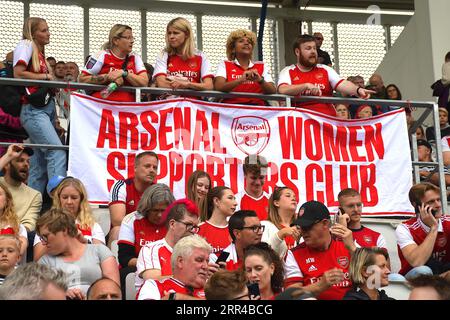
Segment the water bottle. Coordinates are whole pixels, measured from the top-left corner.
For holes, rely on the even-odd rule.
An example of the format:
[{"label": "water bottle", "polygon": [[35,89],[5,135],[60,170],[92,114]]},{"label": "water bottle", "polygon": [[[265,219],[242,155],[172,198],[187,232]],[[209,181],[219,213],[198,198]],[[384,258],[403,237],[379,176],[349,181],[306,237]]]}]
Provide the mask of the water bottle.
[{"label": "water bottle", "polygon": [[115,82],[111,82],[109,85],[100,92],[101,97],[105,99],[109,97],[108,96],[118,88],[118,86]]}]

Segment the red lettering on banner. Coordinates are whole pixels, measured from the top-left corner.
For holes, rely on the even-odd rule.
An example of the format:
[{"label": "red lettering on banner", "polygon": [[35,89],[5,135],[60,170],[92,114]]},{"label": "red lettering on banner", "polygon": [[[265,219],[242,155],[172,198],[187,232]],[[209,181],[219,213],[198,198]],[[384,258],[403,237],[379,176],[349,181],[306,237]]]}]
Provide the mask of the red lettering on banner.
[{"label": "red lettering on banner", "polygon": [[204,151],[206,152],[210,152],[210,141],[209,136],[208,123],[206,118],[205,111],[201,111],[199,110],[196,114],[196,121],[195,125],[194,138],[192,150],[200,150],[200,144],[203,143],[204,145]]},{"label": "red lettering on banner", "polygon": [[207,172],[210,174],[211,178],[211,185],[220,186],[226,185],[225,184],[223,177],[224,179],[224,162],[220,158],[213,156],[208,155],[206,158],[206,164]]},{"label": "red lettering on banner", "polygon": [[372,148],[376,151],[379,159],[383,159],[385,151],[383,138],[382,135],[382,123],[376,123],[375,126],[376,132],[372,126],[363,126],[366,132],[365,147],[367,151],[368,157],[368,162],[373,162],[375,159],[374,154]]},{"label": "red lettering on banner", "polygon": [[[317,182],[322,183],[324,178],[322,168],[317,164],[311,164],[306,167],[305,172],[305,177],[306,197],[306,201],[314,200],[314,199],[320,202],[325,203],[324,192],[322,191],[317,191],[315,194],[315,186]],[[315,175],[315,180],[314,178]]]},{"label": "red lettering on banner", "polygon": [[170,168],[169,183],[169,187],[172,191],[173,189],[174,182],[178,182],[183,180],[184,177],[183,172],[183,158],[181,154],[174,152],[169,152],[169,164]]},{"label": "red lettering on banner", "polygon": [[[328,123],[323,123],[324,146],[325,156],[327,161],[350,161],[347,148],[347,131],[345,127],[341,126],[336,127]],[[336,135],[334,132],[334,128],[336,128]],[[342,155],[342,160],[340,159]]]},{"label": "red lettering on banner", "polygon": [[126,161],[125,156],[123,153],[119,152],[110,152],[112,153],[108,154],[106,162],[107,162],[107,170],[109,174],[113,179],[107,179],[107,182],[108,190],[110,190],[115,181],[125,179],[124,176],[117,170],[125,170],[126,168]]},{"label": "red lettering on banner", "polygon": [[200,170],[205,171],[204,165],[204,161],[202,156],[198,154],[194,153],[193,154],[189,154],[186,160],[186,174],[185,172],[186,184],[189,176],[193,173],[194,169],[194,161],[196,164],[195,170]]},{"label": "red lettering on banner", "polygon": [[108,140],[109,142],[109,148],[113,149],[117,148],[116,133],[114,117],[111,110],[102,109],[101,121],[99,128],[99,133],[96,148],[105,148],[105,141]]},{"label": "red lettering on banner", "polygon": [[279,180],[279,173],[278,168],[276,164],[272,162],[268,162],[267,174],[266,175],[266,180],[263,186],[264,191],[265,191],[270,194],[276,188],[278,180]]},{"label": "red lettering on banner", "polygon": [[235,158],[226,158],[225,160],[225,164],[230,166],[229,167],[230,181],[230,185],[227,186],[236,193],[238,189],[238,173],[239,165],[241,162],[239,159]]},{"label": "red lettering on banner", "polygon": [[[302,154],[301,150],[302,144],[302,139],[303,123],[302,118],[298,117],[278,117],[279,130],[280,144],[282,152],[283,159],[291,159],[291,154],[293,159],[298,160],[302,160]],[[292,153],[290,152],[292,147]],[[286,123],[286,118],[287,120],[287,126]],[[295,121],[295,127],[294,124],[294,119]]]},{"label": "red lettering on banner", "polygon": [[226,148],[222,146],[221,145],[220,133],[219,128],[220,118],[220,114],[218,113],[213,112],[211,116],[212,133],[213,147],[213,152],[215,153],[219,153],[226,154]]},{"label": "red lettering on banner", "polygon": [[173,143],[168,144],[167,139],[167,134],[172,131],[172,127],[166,125],[167,120],[167,116],[168,114],[173,112],[173,108],[168,108],[170,109],[165,109],[160,111],[159,133],[159,150],[163,151],[167,151],[173,148]]},{"label": "red lettering on banner", "polygon": [[294,193],[298,202],[300,201],[299,196],[299,192],[297,186],[291,181],[297,181],[299,177],[298,174],[298,168],[294,163],[286,162],[281,165],[280,170],[280,176],[281,184],[291,189]]},{"label": "red lettering on banner", "polygon": [[324,172],[325,170],[325,183],[326,187],[325,191],[326,195],[327,203],[328,206],[338,206],[338,202],[335,200],[334,193],[334,187],[333,166],[331,165],[325,165]]},{"label": "red lettering on banner", "polygon": [[[141,114],[140,119],[143,128],[149,133],[141,132],[140,136],[141,138],[141,149],[146,151],[150,151],[156,149],[157,145],[157,132],[153,125],[149,122],[155,123],[158,123],[158,117],[156,113],[152,111],[146,111]],[[151,119],[150,122],[149,118]]]},{"label": "red lettering on banner", "polygon": [[352,157],[352,161],[355,162],[364,162],[368,160],[364,157],[360,156],[358,153],[358,147],[364,146],[363,145],[363,141],[357,139],[358,137],[357,138],[358,133],[357,130],[362,128],[359,126],[351,126],[353,127],[348,127],[349,132],[350,130],[349,141],[349,145],[350,153]]},{"label": "red lettering on banner", "polygon": [[361,196],[361,199],[365,206],[370,207],[377,206],[379,199],[377,190],[375,186],[376,180],[376,166],[373,164],[366,166],[361,166],[361,188],[360,192]]},{"label": "red lettering on banner", "polygon": [[167,176],[168,172],[168,165],[166,156],[165,156],[158,154],[159,161],[158,168],[159,174],[158,172],[157,179],[158,181],[163,179]]},{"label": "red lettering on banner", "polygon": [[186,151],[191,149],[191,108],[176,108],[173,110],[174,136],[174,147],[179,149],[179,143],[181,139],[183,147]]},{"label": "red lettering on banner", "polygon": [[[322,147],[322,143],[321,139],[322,135],[320,123],[313,119],[308,119],[304,122],[305,134],[305,153],[308,158],[314,161],[318,161],[322,159],[323,155]],[[312,145],[314,141],[314,146]]]},{"label": "red lettering on banner", "polygon": [[130,141],[130,149],[135,150],[139,150],[139,133],[137,127],[139,121],[137,115],[133,113],[125,112],[119,112],[119,149],[128,149],[128,138]]}]

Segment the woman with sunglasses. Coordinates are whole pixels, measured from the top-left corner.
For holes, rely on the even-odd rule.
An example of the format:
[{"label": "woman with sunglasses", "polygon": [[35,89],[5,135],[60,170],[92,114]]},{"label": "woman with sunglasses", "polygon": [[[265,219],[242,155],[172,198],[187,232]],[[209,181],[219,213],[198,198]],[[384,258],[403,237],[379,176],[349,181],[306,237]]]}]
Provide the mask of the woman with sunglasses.
[{"label": "woman with sunglasses", "polygon": [[[101,51],[95,55],[91,55],[85,66],[82,70],[78,80],[82,82],[94,84],[109,84],[114,82],[118,86],[125,86],[146,87],[148,84],[148,75],[141,57],[132,51],[134,40],[132,28],[126,25],[116,24],[111,29],[109,33],[109,40],[103,46]],[[114,91],[105,99],[116,101],[127,102],[132,102],[136,101],[134,92]],[[98,91],[92,94],[94,97],[103,98]]]},{"label": "woman with sunglasses", "polygon": [[287,251],[295,246],[300,237],[300,231],[297,226],[291,226],[296,217],[297,200],[293,190],[287,187],[276,187],[269,200],[269,207],[268,220],[260,222],[266,227],[261,241],[268,243],[278,254],[283,259]]},{"label": "woman with sunglasses", "polygon": [[231,242],[231,238],[228,229],[228,223],[227,219],[235,212],[237,206],[237,202],[234,194],[232,190],[225,186],[219,186],[211,189],[207,195],[207,211],[202,213],[201,219],[204,221],[200,225],[199,235],[203,237],[212,245],[214,253],[220,252],[228,246]]},{"label": "woman with sunglasses", "polygon": [[251,284],[258,284],[261,300],[274,300],[276,295],[282,292],[284,280],[284,267],[282,261],[278,255],[267,243],[261,242],[261,243],[249,246],[244,251],[244,270],[246,274],[248,282]]},{"label": "woman with sunglasses", "polygon": [[67,275],[67,280],[68,290],[66,294],[69,299],[84,300],[88,289],[93,282],[102,277],[107,277],[119,284],[119,273],[117,263],[111,251],[104,244],[89,244],[80,242],[78,238],[78,229],[73,215],[66,210],[53,208],[38,219],[36,227],[37,233],[43,243],[46,247],[46,254],[37,262],[51,267],[63,270]]}]

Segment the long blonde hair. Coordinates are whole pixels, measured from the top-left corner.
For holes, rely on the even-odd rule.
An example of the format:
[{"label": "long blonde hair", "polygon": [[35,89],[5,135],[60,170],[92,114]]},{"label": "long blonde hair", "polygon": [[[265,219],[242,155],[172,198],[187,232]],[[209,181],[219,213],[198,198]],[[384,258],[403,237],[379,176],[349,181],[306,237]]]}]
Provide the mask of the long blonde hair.
[{"label": "long blonde hair", "polygon": [[69,186],[74,187],[78,192],[80,196],[80,204],[78,212],[74,218],[79,222],[81,229],[91,228],[94,226],[95,220],[93,217],[91,209],[87,197],[87,192],[82,182],[78,179],[71,177],[67,177],[59,184],[55,191],[53,199],[53,204],[52,208],[63,209],[60,198],[63,189]]},{"label": "long blonde hair", "polygon": [[102,49],[105,50],[110,50],[115,47],[114,46],[114,42],[113,44],[114,39],[119,38],[121,37],[123,33],[127,30],[132,30],[131,26],[119,24],[115,24],[110,30],[109,35],[109,40],[103,44]]},{"label": "long blonde hair", "polygon": [[207,195],[201,199],[199,199],[196,191],[197,187],[197,180],[206,177],[209,181],[209,189],[211,186],[211,178],[207,172],[201,170],[197,170],[191,174],[187,182],[186,191],[187,198],[193,201],[197,206],[201,214],[201,218],[206,217],[207,213]]},{"label": "long blonde hair", "polygon": [[19,230],[19,219],[14,209],[13,198],[11,193],[5,184],[4,184],[0,182],[0,188],[5,192],[6,200],[5,207],[3,208],[3,212],[0,213],[0,229],[9,225],[14,231],[15,234],[18,234]]},{"label": "long blonde hair", "polygon": [[[25,20],[23,27],[23,39],[28,40],[32,42],[32,55],[31,59],[32,65],[32,70],[37,73],[40,72],[39,49],[33,38],[33,34],[35,33],[37,29],[39,24],[43,22],[46,23],[46,20],[38,17],[30,17]],[[42,53],[44,54],[44,48]],[[46,66],[50,69],[48,65]]]},{"label": "long blonde hair", "polygon": [[167,26],[166,33],[166,46],[165,50],[167,51],[170,56],[176,54],[176,50],[170,46],[168,38],[168,30],[170,26],[181,31],[185,33],[186,38],[181,51],[182,58],[185,60],[194,57],[195,53],[194,35],[193,32],[192,27],[189,21],[182,17],[178,17],[170,21]]}]

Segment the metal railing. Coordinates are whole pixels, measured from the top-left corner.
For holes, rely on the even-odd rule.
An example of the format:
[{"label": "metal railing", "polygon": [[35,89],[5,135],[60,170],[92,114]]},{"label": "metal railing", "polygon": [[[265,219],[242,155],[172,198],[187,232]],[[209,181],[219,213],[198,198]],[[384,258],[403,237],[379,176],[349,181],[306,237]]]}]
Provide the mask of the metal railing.
[{"label": "metal railing", "polygon": [[[146,93],[158,95],[169,93],[173,95],[186,96],[205,97],[217,99],[232,98],[256,98],[268,101],[284,101],[287,107],[291,107],[294,102],[319,102],[324,103],[362,105],[364,104],[390,107],[394,104],[396,107],[413,108],[424,111],[410,128],[408,133],[412,146],[412,159],[414,183],[420,183],[419,166],[434,166],[439,177],[439,182],[441,194],[442,209],[445,214],[447,213],[447,192],[445,181],[444,168],[440,130],[435,130],[436,144],[436,162],[419,162],[417,148],[416,129],[431,115],[433,119],[434,128],[440,128],[438,106],[435,102],[379,100],[371,99],[367,100],[352,98],[330,97],[296,97],[278,94],[266,95],[247,93],[227,93],[216,91],[196,91],[181,89],[177,90],[173,90],[165,88],[145,87],[129,87],[123,86],[116,89],[120,91],[135,92],[136,102],[141,102],[141,94]],[[0,85],[26,86],[30,85],[63,89],[70,89],[94,91],[101,91],[106,85],[98,85],[74,82],[69,82],[0,78]],[[62,146],[35,144],[24,144],[29,147],[40,148],[67,149],[70,146]],[[9,146],[11,143],[0,142],[0,146]]]}]

